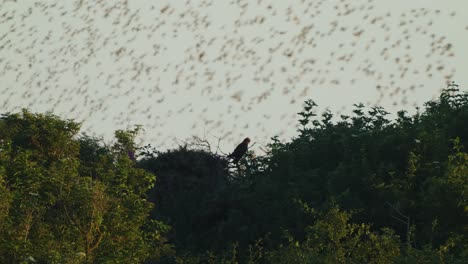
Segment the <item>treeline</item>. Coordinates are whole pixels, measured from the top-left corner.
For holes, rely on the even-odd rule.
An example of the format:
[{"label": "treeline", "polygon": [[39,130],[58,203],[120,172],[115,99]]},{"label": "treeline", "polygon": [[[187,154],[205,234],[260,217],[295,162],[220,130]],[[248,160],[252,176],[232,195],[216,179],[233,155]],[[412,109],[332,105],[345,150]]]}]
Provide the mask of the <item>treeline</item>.
[{"label": "treeline", "polygon": [[256,156],[250,151],[235,168],[224,158],[199,145],[189,145],[162,152],[148,146],[140,147],[134,143],[140,127],[127,131],[116,131],[114,142],[110,143],[79,133],[80,125],[72,120],[63,120],[51,114],[37,114],[24,110],[20,113],[6,113],[0,117],[0,263],[466,263],[468,252],[468,94],[449,88],[436,100],[426,103],[424,108],[411,116],[402,110],[394,121],[387,118],[388,113],[380,107],[366,108],[356,104],[352,115],[335,118],[329,111],[317,116],[315,102],[308,100],[299,116],[300,128],[297,136],[284,143],[273,137],[264,155]]}]

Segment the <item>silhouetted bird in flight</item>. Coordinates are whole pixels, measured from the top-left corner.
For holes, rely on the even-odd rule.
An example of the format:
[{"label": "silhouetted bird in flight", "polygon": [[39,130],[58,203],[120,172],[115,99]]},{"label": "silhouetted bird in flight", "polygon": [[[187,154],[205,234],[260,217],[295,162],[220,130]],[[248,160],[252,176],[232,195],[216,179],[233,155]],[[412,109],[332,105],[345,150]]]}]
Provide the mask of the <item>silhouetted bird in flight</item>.
[{"label": "silhouetted bird in flight", "polygon": [[248,149],[248,144],[250,143],[250,139],[248,137],[244,139],[243,142],[238,145],[232,153],[227,156],[228,158],[232,158],[234,163],[237,163],[247,151]]}]

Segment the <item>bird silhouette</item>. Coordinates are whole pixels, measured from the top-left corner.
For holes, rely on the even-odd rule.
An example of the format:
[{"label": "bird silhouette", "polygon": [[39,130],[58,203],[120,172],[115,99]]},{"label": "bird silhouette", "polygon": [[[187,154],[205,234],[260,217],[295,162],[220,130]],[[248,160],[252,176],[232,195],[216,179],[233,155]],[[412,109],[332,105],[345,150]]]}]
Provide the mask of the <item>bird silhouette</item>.
[{"label": "bird silhouette", "polygon": [[250,142],[250,140],[247,136],[234,150],[234,151],[227,156],[228,158],[233,160],[234,163],[238,163],[239,161],[244,155],[247,151],[248,149],[248,145]]}]

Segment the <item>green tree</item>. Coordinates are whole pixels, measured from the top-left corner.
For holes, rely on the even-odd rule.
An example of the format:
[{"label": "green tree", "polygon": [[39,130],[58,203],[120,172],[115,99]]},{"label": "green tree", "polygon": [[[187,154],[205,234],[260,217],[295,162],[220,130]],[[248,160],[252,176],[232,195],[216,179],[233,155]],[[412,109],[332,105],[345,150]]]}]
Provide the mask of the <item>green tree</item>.
[{"label": "green tree", "polygon": [[133,146],[133,142],[136,131],[117,131],[117,141],[109,146],[105,146],[86,136],[78,137],[79,125],[71,120],[62,120],[51,114],[34,114],[25,110],[17,114],[4,114],[0,119],[0,178],[1,198],[0,217],[0,262],[8,263],[34,260],[43,263],[88,263],[92,262],[107,263],[129,263],[142,262],[150,256],[156,256],[165,246],[164,238],[159,234],[165,229],[164,225],[153,225],[148,217],[153,205],[146,199],[146,191],[154,185],[155,176],[135,167],[134,161],[124,151]]}]

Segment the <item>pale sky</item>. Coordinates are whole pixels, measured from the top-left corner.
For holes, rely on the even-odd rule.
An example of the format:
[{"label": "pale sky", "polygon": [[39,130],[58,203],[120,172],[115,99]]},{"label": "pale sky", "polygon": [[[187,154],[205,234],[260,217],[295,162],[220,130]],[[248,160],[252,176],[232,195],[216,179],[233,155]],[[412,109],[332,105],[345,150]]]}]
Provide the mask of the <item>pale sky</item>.
[{"label": "pale sky", "polygon": [[462,90],[468,90],[468,0],[404,0],[240,1],[102,1],[51,1],[17,1],[0,1],[0,113],[15,112],[25,107],[35,112],[51,111],[62,118],[71,118],[83,123],[82,131],[111,140],[114,130],[128,128],[140,123],[146,131],[138,138],[141,144],[150,143],[158,149],[173,148],[192,136],[206,137],[215,146],[220,136],[222,152],[229,152],[248,135],[257,146],[265,145],[275,134],[286,140],[296,135],[297,115],[306,99],[312,99],[319,105],[318,114],[327,109],[337,114],[350,113],[353,104],[361,102],[368,106],[380,105],[393,114],[400,109],[413,110],[415,106],[436,97],[449,80],[457,82]]}]

